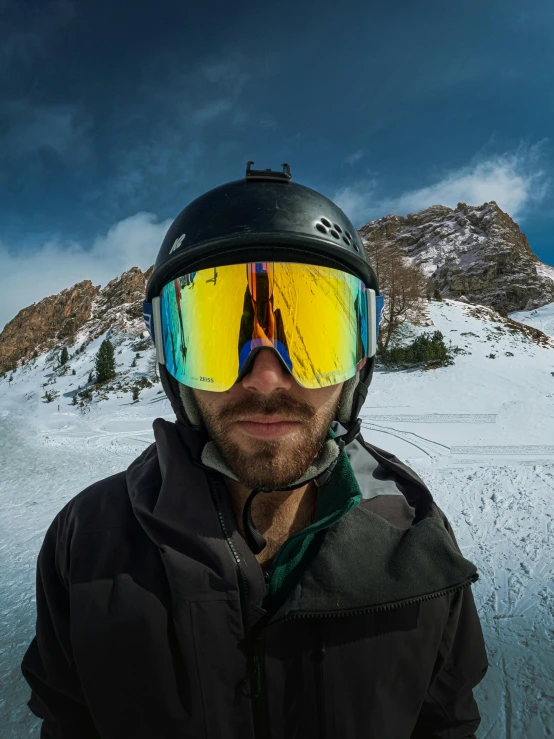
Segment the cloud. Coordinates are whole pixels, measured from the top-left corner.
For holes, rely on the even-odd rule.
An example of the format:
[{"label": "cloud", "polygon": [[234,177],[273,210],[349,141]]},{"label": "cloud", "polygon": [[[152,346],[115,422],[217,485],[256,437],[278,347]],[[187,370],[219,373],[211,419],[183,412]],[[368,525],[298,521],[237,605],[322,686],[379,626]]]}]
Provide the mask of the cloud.
[{"label": "cloud", "polygon": [[540,165],[545,141],[532,146],[522,145],[515,151],[476,160],[464,167],[447,172],[433,184],[389,197],[378,196],[376,179],[360,181],[337,192],[334,199],[355,224],[361,224],[389,213],[404,215],[424,209],[432,205],[439,204],[454,208],[460,202],[477,205],[493,200],[505,211],[516,220],[523,220],[528,210],[543,200],[551,183]]},{"label": "cloud", "polygon": [[205,63],[202,68],[202,74],[209,82],[218,85],[234,95],[239,95],[250,78],[250,74],[243,70],[244,62],[241,57],[236,55],[222,60],[212,61]]},{"label": "cloud", "polygon": [[190,116],[191,122],[198,126],[200,125],[204,125],[214,120],[232,108],[232,104],[230,100],[220,99],[222,100],[214,100],[199,108],[193,111]]},{"label": "cloud", "polygon": [[159,222],[153,213],[140,212],[115,224],[105,235],[98,236],[90,249],[85,249],[78,243],[62,243],[53,239],[35,251],[10,249],[0,244],[0,330],[23,308],[86,279],[103,286],[129,268],[137,266],[145,270],[153,263],[171,220]]},{"label": "cloud", "polygon": [[344,161],[345,164],[352,165],[358,161],[363,157],[365,152],[362,150],[357,150],[357,151],[348,156]]},{"label": "cloud", "polygon": [[376,206],[375,189],[373,183],[358,182],[360,183],[345,187],[338,191],[332,199],[344,212],[350,219],[354,225],[367,222],[368,218],[368,214],[373,214],[377,210]]},{"label": "cloud", "polygon": [[[248,122],[249,116],[242,103],[243,93],[252,76],[246,70],[252,62],[236,52],[221,58],[212,57],[198,63],[192,68],[185,68],[170,51],[146,62],[140,87],[134,100],[113,115],[114,146],[107,158],[111,171],[106,181],[88,195],[89,202],[101,201],[104,207],[105,193],[110,192],[109,203],[105,204],[115,218],[125,208],[140,209],[145,202],[155,202],[158,210],[174,206],[174,193],[185,192],[188,185],[204,173],[201,160],[207,150],[216,148],[207,136],[208,124],[219,124],[225,132],[219,137],[218,146],[233,145],[232,132],[238,132]],[[149,125],[145,131],[145,120]]]},{"label": "cloud", "polygon": [[519,152],[512,154],[505,154],[447,174],[443,179],[433,185],[405,193],[390,202],[397,212],[405,213],[413,212],[438,203],[454,208],[461,201],[475,206],[493,200],[505,211],[516,219],[524,217],[525,211],[534,203],[540,202],[547,192],[548,184],[544,171],[540,169],[533,170],[530,166],[535,163],[535,156],[525,152]]}]

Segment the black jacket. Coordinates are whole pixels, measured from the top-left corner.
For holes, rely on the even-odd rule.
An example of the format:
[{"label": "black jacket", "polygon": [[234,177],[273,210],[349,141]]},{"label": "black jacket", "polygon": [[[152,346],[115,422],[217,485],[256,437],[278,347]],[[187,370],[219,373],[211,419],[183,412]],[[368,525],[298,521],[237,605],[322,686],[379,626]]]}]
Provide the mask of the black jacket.
[{"label": "black jacket", "polygon": [[32,689],[30,709],[43,720],[42,737],[61,739],[408,739],[470,739],[481,721],[471,690],[484,676],[488,662],[470,585],[477,579],[475,566],[462,557],[447,521],[419,477],[391,455],[359,440],[348,446],[328,483],[319,490],[315,524],[284,544],[272,564],[269,583],[238,529],[222,477],[199,462],[202,443],[196,431],[158,419],[154,424],[155,442],[125,471],[92,485],[69,502],[52,523],[39,554],[37,584],[37,632],[24,658],[21,670]]}]

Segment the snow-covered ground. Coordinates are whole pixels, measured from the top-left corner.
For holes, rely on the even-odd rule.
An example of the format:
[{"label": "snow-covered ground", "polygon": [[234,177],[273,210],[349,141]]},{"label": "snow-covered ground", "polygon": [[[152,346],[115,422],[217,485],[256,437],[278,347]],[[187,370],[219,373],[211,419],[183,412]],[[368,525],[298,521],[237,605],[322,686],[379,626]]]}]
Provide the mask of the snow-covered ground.
[{"label": "snow-covered ground", "polygon": [[[422,330],[440,329],[448,340],[470,353],[457,355],[453,366],[430,371],[376,372],[363,413],[365,436],[370,442],[395,453],[422,476],[451,521],[464,554],[478,566],[481,578],[473,587],[484,630],[491,668],[476,692],[483,718],[478,739],[541,739],[554,734],[554,348],[542,347],[498,321],[475,318],[469,305],[447,301],[428,305],[434,326]],[[19,663],[34,631],[34,573],[36,557],[47,527],[61,506],[89,483],[125,468],[153,438],[151,426],[154,417],[172,418],[171,409],[159,385],[142,391],[139,402],[133,404],[129,393],[115,394],[84,412],[70,402],[75,386],[85,384],[100,338],[68,363],[77,373],[57,377],[54,387],[61,395],[53,403],[44,403],[42,383],[53,373],[43,357],[16,372],[12,382],[0,381],[0,600],[2,631],[0,646],[0,734],[3,739],[38,737],[37,724],[25,705],[29,690],[19,674]],[[137,368],[130,367],[134,355],[128,340],[115,350],[120,369],[139,376],[147,371],[147,357],[138,360]],[[515,318],[553,334],[554,305]]]},{"label": "snow-covered ground", "polygon": [[[510,314],[510,317],[517,321],[520,321],[534,327],[539,329],[549,335],[554,336],[554,303],[549,304],[528,312],[523,311]],[[549,268],[554,280],[554,269],[550,266]]]}]

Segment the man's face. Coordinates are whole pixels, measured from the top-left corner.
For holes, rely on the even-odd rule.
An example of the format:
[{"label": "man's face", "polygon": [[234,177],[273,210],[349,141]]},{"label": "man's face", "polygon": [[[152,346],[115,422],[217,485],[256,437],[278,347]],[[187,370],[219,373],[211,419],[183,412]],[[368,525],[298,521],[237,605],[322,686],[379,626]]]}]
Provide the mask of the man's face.
[{"label": "man's face", "polygon": [[338,407],[343,383],[329,387],[312,390],[301,387],[284,367],[272,349],[261,349],[257,355],[251,371],[228,391],[220,393],[193,389],[194,397],[210,437],[216,444],[229,468],[243,484],[249,487],[271,490],[287,487],[303,475],[318,454],[327,437],[327,433]]}]

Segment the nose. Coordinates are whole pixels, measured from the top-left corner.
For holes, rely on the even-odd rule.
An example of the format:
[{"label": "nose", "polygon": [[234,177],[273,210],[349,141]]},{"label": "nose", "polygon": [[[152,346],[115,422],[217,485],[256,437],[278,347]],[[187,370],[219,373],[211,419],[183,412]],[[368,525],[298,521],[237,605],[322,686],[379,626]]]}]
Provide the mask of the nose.
[{"label": "nose", "polygon": [[241,384],[247,390],[255,391],[266,394],[278,390],[290,390],[294,383],[294,379],[291,374],[283,365],[273,349],[263,348],[258,353],[255,358],[251,371],[244,377]]}]

